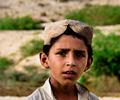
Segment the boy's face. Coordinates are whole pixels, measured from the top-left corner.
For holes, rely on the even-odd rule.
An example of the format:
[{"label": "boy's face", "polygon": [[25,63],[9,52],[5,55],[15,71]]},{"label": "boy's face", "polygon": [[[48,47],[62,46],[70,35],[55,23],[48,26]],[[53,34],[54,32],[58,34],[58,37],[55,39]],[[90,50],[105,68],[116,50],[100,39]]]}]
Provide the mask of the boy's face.
[{"label": "boy's face", "polygon": [[49,54],[46,59],[47,66],[49,66],[51,73],[51,83],[55,84],[57,83],[63,85],[74,84],[74,83],[80,76],[85,70],[88,66],[88,53],[87,48],[83,40],[77,38],[69,35],[62,35],[55,43],[51,48],[49,52]]}]

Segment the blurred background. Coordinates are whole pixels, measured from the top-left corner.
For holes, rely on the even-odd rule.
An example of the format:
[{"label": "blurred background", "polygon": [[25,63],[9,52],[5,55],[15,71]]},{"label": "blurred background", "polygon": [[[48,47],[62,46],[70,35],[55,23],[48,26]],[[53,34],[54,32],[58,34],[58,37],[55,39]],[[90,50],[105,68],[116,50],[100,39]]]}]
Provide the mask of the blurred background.
[{"label": "blurred background", "polygon": [[[16,96],[20,97],[22,96],[26,96],[32,93],[37,87],[41,86],[48,77],[49,71],[44,69],[41,65],[39,61],[39,52],[41,51],[43,44],[41,37],[43,36],[42,31],[44,29],[44,25],[52,21],[52,22],[63,19],[76,19],[87,23],[94,27],[93,50],[94,50],[93,55],[93,61],[92,65],[90,69],[87,73],[82,75],[78,81],[79,82],[87,87],[91,91],[95,92],[99,97],[120,97],[120,0],[0,0],[0,96]],[[120,100],[119,98],[115,100]]]}]

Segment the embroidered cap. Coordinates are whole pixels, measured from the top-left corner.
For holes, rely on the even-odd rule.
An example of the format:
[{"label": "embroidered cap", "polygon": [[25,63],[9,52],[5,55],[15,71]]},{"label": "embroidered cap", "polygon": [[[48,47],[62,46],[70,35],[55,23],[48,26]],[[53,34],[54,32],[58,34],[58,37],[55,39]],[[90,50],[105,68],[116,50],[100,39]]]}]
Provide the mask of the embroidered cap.
[{"label": "embroidered cap", "polygon": [[50,23],[46,25],[44,30],[43,33],[45,35],[43,39],[44,39],[44,45],[50,45],[50,43],[51,39],[59,36],[65,32],[68,26],[77,34],[83,37],[87,40],[88,44],[91,45],[92,41],[93,34],[93,30],[92,27],[82,22],[75,20],[65,19],[67,20],[63,20],[55,22]]}]

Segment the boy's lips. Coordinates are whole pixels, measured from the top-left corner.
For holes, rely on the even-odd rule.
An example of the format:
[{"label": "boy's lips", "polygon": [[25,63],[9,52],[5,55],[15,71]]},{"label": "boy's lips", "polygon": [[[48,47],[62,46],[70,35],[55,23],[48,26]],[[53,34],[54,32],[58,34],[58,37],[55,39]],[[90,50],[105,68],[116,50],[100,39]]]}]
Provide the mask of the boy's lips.
[{"label": "boy's lips", "polygon": [[71,78],[75,77],[77,73],[74,71],[66,71],[62,72],[62,73],[65,78]]}]

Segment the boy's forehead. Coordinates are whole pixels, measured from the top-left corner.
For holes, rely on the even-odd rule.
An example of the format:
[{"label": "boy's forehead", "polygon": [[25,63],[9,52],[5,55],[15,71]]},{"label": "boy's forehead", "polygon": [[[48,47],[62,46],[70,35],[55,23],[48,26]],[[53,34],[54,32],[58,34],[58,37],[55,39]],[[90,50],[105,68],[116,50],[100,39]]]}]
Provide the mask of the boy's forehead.
[{"label": "boy's forehead", "polygon": [[54,47],[57,49],[65,49],[78,50],[84,48],[86,48],[86,46],[83,40],[82,39],[74,38],[73,36],[69,35],[63,35],[58,39],[60,40],[57,40],[53,46]]},{"label": "boy's forehead", "polygon": [[61,52],[72,52],[70,53],[79,52],[83,53],[87,52],[87,49],[79,48],[80,49],[70,48],[60,48],[55,51],[58,52],[56,51]]}]

